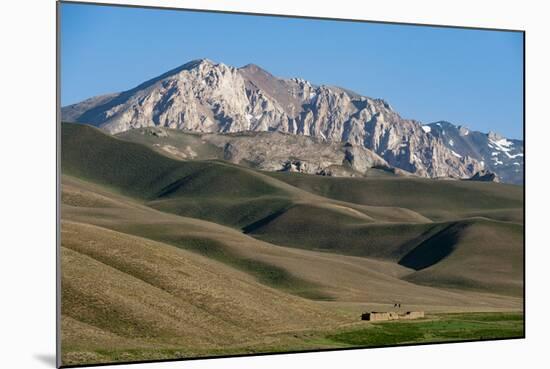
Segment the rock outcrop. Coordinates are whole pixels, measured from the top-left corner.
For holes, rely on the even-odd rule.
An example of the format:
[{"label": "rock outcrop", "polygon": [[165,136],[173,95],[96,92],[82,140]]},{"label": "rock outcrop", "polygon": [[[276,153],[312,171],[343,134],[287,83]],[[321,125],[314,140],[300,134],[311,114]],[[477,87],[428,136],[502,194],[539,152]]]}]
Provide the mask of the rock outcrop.
[{"label": "rock outcrop", "polygon": [[474,181],[493,182],[500,182],[499,178],[498,177],[495,173],[488,170],[483,170],[478,172],[473,176],[472,177],[468,179]]},{"label": "rock outcrop", "polygon": [[[223,159],[234,163],[246,165],[262,170],[271,171],[283,171],[332,176],[347,176],[366,175],[370,169],[374,168],[392,171],[394,170],[383,158],[366,148],[348,143],[344,144],[340,142],[325,142],[314,137],[304,136],[278,132],[242,132],[244,133],[221,134],[202,134],[200,139],[223,149]],[[395,174],[406,174],[399,172]]]}]

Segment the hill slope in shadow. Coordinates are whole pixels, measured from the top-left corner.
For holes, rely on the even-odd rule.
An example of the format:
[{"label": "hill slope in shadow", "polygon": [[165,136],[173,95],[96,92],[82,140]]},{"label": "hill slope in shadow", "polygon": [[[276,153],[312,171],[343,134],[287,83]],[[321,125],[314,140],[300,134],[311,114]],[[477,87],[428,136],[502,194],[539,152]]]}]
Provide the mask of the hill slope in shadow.
[{"label": "hill slope in shadow", "polygon": [[[358,312],[367,309],[390,309],[397,300],[409,308],[428,311],[513,311],[522,309],[523,273],[523,244],[522,203],[515,186],[482,183],[391,178],[349,179],[267,173],[216,160],[174,160],[140,144],[123,141],[86,125],[62,124],[62,142],[62,327],[65,363],[97,362],[113,360],[112,347],[144,353],[144,358],[174,357],[243,352],[250,350],[284,351],[297,347],[293,333],[313,329],[331,329],[357,323]],[[323,348],[322,343],[312,343],[303,349]]]}]

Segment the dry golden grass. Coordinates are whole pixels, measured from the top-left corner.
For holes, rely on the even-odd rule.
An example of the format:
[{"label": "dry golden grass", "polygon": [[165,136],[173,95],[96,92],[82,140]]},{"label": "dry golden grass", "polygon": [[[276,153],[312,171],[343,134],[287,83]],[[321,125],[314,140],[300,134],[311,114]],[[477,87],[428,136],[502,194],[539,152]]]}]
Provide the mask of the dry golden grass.
[{"label": "dry golden grass", "polygon": [[[260,284],[248,275],[220,263],[190,252],[145,239],[93,226],[64,221],[62,225],[63,249],[62,257],[64,314],[69,315],[76,310],[79,321],[89,314],[90,322],[98,325],[98,311],[107,306],[127,318],[131,325],[122,324],[115,333],[131,337],[176,335],[182,332],[196,343],[231,343],[237,337],[241,337],[244,329],[248,334],[255,332],[264,334],[275,330],[286,330],[301,329],[313,324],[333,324],[340,319],[311,301],[283,293]],[[96,296],[89,304],[79,304],[86,295]],[[113,322],[107,316],[104,329],[113,329]],[[134,325],[134,320],[148,326],[142,330]],[[75,301],[70,300],[73,295],[79,298]]]},{"label": "dry golden grass", "polygon": [[[396,302],[402,303],[402,310],[422,310],[429,312],[522,311],[522,228],[516,189],[455,182],[451,184],[407,179],[362,181],[299,177],[284,178],[221,162],[179,162],[164,157],[137,144],[124,143],[87,126],[64,126],[61,210],[62,328],[63,364],[78,364],[338,347],[342,344],[325,338],[335,332],[365,324],[357,319],[365,310],[391,310]],[[440,196],[424,207],[424,198],[418,199],[414,192]],[[407,188],[404,204],[394,195]],[[459,210],[452,206],[468,200]],[[352,191],[340,191],[344,185]]]},{"label": "dry golden grass", "polygon": [[118,349],[179,348],[183,352],[201,350],[219,350],[234,347],[276,344],[280,339],[271,335],[277,332],[299,331],[311,328],[320,329],[339,326],[347,321],[346,317],[311,301],[290,295],[258,283],[251,276],[199,255],[156,242],[90,225],[62,221],[62,344],[69,364],[83,354],[87,360],[94,360],[94,356],[88,357],[82,352],[107,350],[113,347]]}]

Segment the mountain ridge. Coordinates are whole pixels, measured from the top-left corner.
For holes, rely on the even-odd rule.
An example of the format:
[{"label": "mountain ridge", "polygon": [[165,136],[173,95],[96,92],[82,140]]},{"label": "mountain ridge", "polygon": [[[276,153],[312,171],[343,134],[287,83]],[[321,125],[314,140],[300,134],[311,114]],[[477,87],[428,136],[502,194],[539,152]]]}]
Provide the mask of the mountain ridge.
[{"label": "mountain ridge", "polygon": [[259,66],[251,63],[238,68],[204,59],[196,59],[149,80],[129,90],[120,93],[95,97],[62,108],[63,120],[91,124],[114,134],[136,128],[156,126],[208,133],[225,133],[249,131],[273,131],[315,137],[327,142],[341,142],[364,147],[378,155],[391,166],[425,177],[435,178],[439,177],[470,178],[485,167],[480,158],[465,153],[457,155],[441,137],[427,133],[420,122],[402,118],[386,101],[363,96],[340,87],[317,85],[300,78],[285,79],[276,77]]},{"label": "mountain ridge", "polygon": [[484,133],[470,129],[462,125],[455,125],[447,121],[438,121],[423,126],[426,131],[433,135],[439,137],[446,146],[458,155],[465,156],[469,156],[484,164],[485,169],[489,170],[497,174],[500,180],[507,183],[518,184],[523,184],[524,158],[524,145],[522,140],[507,138],[497,133],[492,131]]}]

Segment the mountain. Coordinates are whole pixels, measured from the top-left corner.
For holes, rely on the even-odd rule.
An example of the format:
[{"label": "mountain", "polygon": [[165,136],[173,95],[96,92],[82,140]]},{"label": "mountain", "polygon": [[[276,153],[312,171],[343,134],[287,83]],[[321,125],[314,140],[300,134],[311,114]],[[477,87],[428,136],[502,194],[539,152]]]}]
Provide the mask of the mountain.
[{"label": "mountain", "polygon": [[475,159],[484,164],[484,167],[497,174],[502,182],[517,184],[523,184],[524,159],[524,146],[523,141],[515,139],[508,139],[494,132],[484,133],[471,130],[463,126],[457,126],[445,121],[439,121],[424,126],[425,131],[438,138],[451,150],[457,155],[462,156],[467,156]]},{"label": "mountain", "polygon": [[213,133],[258,132],[272,131],[313,137],[323,142],[341,142],[371,150],[391,166],[420,176],[434,178],[441,177],[470,178],[485,167],[478,157],[456,151],[440,136],[426,132],[421,123],[403,118],[384,100],[366,97],[342,88],[331,86],[317,86],[300,78],[284,79],[275,77],[258,66],[251,64],[238,68],[204,59],[192,61],[148,81],[130,90],[119,93],[96,97],[62,108],[63,121],[85,123],[94,125],[114,134],[137,128],[157,126],[195,132]]}]

